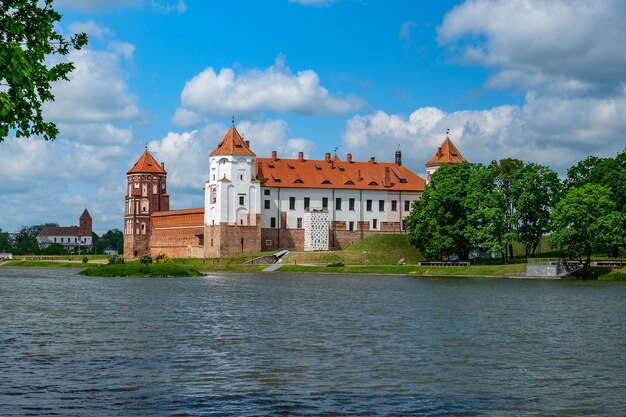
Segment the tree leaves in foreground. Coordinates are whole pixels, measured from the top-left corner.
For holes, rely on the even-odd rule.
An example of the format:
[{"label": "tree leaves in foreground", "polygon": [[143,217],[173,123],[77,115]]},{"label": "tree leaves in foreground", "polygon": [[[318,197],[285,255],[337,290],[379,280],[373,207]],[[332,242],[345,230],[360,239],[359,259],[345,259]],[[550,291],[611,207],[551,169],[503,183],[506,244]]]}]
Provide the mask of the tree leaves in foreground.
[{"label": "tree leaves in foreground", "polygon": [[68,80],[68,74],[75,68],[72,62],[62,62],[51,65],[47,59],[53,55],[67,55],[71,48],[79,49],[87,43],[87,36],[83,33],[77,34],[67,39],[55,31],[55,23],[60,21],[61,15],[52,8],[52,0],[1,0],[0,5],[0,142],[8,136],[10,130],[15,130],[16,137],[27,137],[40,134],[46,141],[55,139],[59,131],[55,124],[44,120],[42,113],[42,103],[54,100],[54,96],[51,91],[51,83],[58,80]]},{"label": "tree leaves in foreground", "polygon": [[550,244],[563,250],[571,257],[584,261],[583,274],[589,266],[592,253],[610,252],[614,246],[622,242],[622,226],[623,216],[616,209],[616,204],[613,200],[611,190],[598,184],[587,184],[582,186],[570,189],[565,196],[557,205],[552,214],[553,232],[549,238]]}]

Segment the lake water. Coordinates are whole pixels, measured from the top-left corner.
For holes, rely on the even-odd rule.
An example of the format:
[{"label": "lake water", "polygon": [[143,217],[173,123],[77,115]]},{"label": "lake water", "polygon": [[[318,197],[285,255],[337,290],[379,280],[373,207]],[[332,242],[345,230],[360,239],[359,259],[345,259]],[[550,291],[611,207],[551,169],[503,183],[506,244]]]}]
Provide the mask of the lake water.
[{"label": "lake water", "polygon": [[433,279],[381,276],[351,276],[270,274],[217,275],[194,279],[79,278],[74,271],[0,268],[0,416],[256,416],[260,415],[523,416],[623,416],[626,412],[626,283],[476,279]]}]

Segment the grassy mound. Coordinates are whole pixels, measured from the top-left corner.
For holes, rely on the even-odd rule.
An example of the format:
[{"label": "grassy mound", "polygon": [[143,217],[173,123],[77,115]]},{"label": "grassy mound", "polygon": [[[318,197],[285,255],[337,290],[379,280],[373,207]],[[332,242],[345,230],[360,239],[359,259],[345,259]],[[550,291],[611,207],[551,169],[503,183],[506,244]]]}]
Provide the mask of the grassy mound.
[{"label": "grassy mound", "polygon": [[131,263],[108,265],[87,268],[79,273],[84,276],[107,277],[193,277],[202,275],[196,267],[192,266],[187,266],[172,264],[158,264],[154,263],[148,264],[142,264],[138,262]]}]

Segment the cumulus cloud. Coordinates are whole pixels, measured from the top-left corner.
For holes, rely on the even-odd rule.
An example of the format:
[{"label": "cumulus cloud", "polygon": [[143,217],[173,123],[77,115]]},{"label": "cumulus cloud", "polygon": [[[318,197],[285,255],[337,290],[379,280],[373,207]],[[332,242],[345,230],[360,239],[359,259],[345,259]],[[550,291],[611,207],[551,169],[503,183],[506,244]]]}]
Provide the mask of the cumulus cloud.
[{"label": "cumulus cloud", "polygon": [[406,21],[401,24],[399,34],[399,38],[406,43],[410,43],[411,42],[412,30],[416,25],[417,24],[413,21]]},{"label": "cumulus cloud", "polygon": [[294,74],[284,64],[283,60],[280,56],[274,65],[263,70],[259,69],[242,70],[238,74],[233,68],[224,68],[217,72],[212,68],[207,68],[187,82],[181,94],[181,105],[173,121],[184,126],[188,122],[200,119],[204,116],[228,116],[232,114],[243,114],[259,111],[271,111],[312,115],[325,114],[345,114],[356,110],[362,106],[362,100],[351,96],[344,98],[333,95],[325,88],[321,86],[319,76],[312,70],[300,71]]},{"label": "cumulus cloud", "polygon": [[503,88],[515,87],[524,90],[532,88],[545,89],[562,94],[600,94],[615,93],[626,79],[626,51],[623,47],[626,36],[626,27],[623,23],[626,17],[626,3],[619,0],[610,0],[598,2],[560,0],[542,1],[468,0],[448,13],[439,29],[438,39],[441,44],[450,46],[465,62],[483,65],[493,69],[494,73],[488,84],[492,87]]},{"label": "cumulus cloud", "polygon": [[[168,175],[168,186],[170,194],[177,196],[172,201],[178,208],[202,205],[202,193],[204,182],[208,177],[208,162],[209,154],[217,145],[227,131],[230,126],[214,123],[209,123],[200,129],[187,132],[169,132],[165,137],[150,142],[148,148],[160,162],[165,162]],[[314,150],[314,145],[312,141],[301,138],[288,138],[288,124],[282,119],[261,121],[242,121],[237,124],[237,129],[251,145],[252,150],[260,157],[266,157],[270,155],[272,150],[277,150],[282,157],[296,157],[299,151],[308,153]]]},{"label": "cumulus cloud", "polygon": [[584,98],[569,100],[553,98],[543,98],[529,93],[523,106],[500,106],[484,110],[459,111],[450,113],[431,107],[417,109],[408,118],[380,111],[362,116],[355,116],[348,121],[343,137],[343,148],[363,160],[373,155],[382,160],[393,160],[393,151],[399,144],[403,152],[403,158],[406,165],[418,172],[424,172],[424,163],[431,158],[445,137],[446,130],[450,128],[450,137],[467,160],[486,163],[506,157],[513,157],[550,166],[563,174],[568,167],[592,153],[598,155],[613,155],[624,148],[622,133],[626,127],[626,120],[623,115],[626,110],[626,96],[611,100]]}]

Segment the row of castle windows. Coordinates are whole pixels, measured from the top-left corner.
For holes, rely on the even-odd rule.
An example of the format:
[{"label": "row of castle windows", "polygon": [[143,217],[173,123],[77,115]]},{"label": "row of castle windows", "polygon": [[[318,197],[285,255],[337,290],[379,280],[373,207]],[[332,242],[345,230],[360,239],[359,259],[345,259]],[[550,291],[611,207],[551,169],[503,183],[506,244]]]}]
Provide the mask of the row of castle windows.
[{"label": "row of castle windows", "polygon": [[[296,197],[289,197],[289,210],[296,210]],[[355,198],[349,198],[348,205],[348,211],[355,211]],[[336,198],[335,205],[335,210],[342,211],[342,198]],[[385,212],[385,200],[378,200],[378,208],[379,212]],[[304,210],[308,210],[310,207],[310,198],[305,196],[303,200],[304,204]],[[372,212],[373,200],[366,200],[366,211]],[[328,209],[328,197],[322,197],[322,209]],[[397,200],[391,200],[391,211],[397,211],[398,207]],[[404,204],[404,212],[409,212],[411,201],[405,199]],[[264,200],[264,209],[270,209],[271,205],[271,200]],[[240,204],[243,205],[243,204],[240,196]],[[267,195],[269,190],[265,190]]]},{"label": "row of castle windows", "polygon": [[[276,228],[277,226],[277,218],[275,217],[271,217],[270,220],[270,227],[272,228]],[[350,231],[354,231],[355,222],[353,221],[348,221],[350,222],[346,222],[347,227],[349,232]],[[378,219],[372,219],[371,226],[372,229],[378,229]],[[297,220],[296,218],[297,222],[296,228],[302,228],[302,218],[298,216]]]}]

